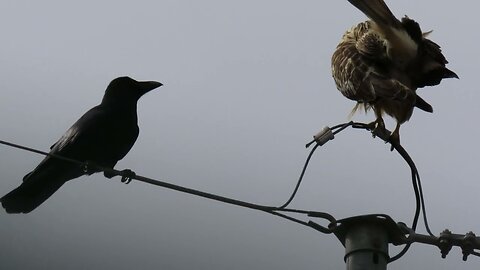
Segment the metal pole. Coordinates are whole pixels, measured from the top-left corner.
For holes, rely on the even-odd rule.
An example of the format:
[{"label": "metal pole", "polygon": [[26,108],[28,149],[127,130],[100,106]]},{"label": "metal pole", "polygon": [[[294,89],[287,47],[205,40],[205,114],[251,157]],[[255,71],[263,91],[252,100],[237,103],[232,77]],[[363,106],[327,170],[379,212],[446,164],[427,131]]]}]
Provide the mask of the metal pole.
[{"label": "metal pole", "polygon": [[386,270],[389,259],[388,248],[389,243],[397,244],[404,240],[404,235],[395,222],[388,215],[363,215],[339,220],[329,225],[330,228],[345,247],[345,261],[347,270]]},{"label": "metal pole", "polygon": [[345,241],[345,261],[347,270],[386,270],[389,257],[388,254],[388,234],[385,228],[373,223],[357,223],[359,224],[354,224],[347,230]]}]

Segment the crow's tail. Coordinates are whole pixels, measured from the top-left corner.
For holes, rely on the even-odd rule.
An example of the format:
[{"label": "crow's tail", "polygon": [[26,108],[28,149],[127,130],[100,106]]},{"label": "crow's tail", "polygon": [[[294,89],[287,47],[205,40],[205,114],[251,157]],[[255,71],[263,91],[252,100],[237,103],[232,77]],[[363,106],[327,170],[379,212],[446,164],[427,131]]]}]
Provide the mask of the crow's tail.
[{"label": "crow's tail", "polygon": [[24,181],[21,185],[4,196],[0,200],[1,204],[5,209],[7,213],[29,213],[40,205],[46,200],[62,186],[66,181],[55,179],[45,179],[45,181]]}]

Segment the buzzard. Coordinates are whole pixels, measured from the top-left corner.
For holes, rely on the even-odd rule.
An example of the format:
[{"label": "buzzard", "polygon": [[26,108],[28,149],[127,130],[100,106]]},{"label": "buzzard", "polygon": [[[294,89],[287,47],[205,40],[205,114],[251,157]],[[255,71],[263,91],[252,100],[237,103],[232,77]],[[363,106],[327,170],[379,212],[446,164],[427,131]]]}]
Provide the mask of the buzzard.
[{"label": "buzzard", "polygon": [[382,118],[384,113],[393,117],[397,122],[395,130],[390,135],[391,145],[400,143],[399,129],[401,124],[409,120],[415,106],[427,112],[433,112],[432,106],[416,94],[416,90],[425,86],[432,86],[437,85],[445,78],[459,78],[454,72],[446,68],[447,61],[441,51],[440,46],[427,38],[429,32],[423,33],[418,23],[406,16],[400,20],[395,17],[383,0],[348,0],[352,4],[365,14],[370,20],[358,24],[345,33],[332,56],[332,74],[338,90],[346,97],[358,102],[351,113],[362,107],[367,111],[372,108],[377,119],[370,124],[372,130],[386,127]]}]

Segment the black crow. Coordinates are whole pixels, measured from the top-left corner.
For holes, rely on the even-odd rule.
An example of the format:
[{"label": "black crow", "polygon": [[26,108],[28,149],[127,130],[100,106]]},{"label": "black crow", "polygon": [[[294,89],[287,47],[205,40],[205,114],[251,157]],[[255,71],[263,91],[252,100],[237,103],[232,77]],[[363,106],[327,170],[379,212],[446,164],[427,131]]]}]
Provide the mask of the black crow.
[{"label": "black crow", "polygon": [[[101,103],[88,111],[76,122],[66,132],[51,148],[50,153],[80,161],[90,163],[104,167],[113,168],[117,162],[127,154],[134,144],[139,134],[139,129],[137,123],[137,102],[142,95],[162,85],[161,83],[153,81],[140,82],[128,77],[119,77],[109,83]],[[86,174],[91,175],[99,170],[93,169],[87,171],[79,165],[74,163],[47,156],[33,171],[24,176],[22,184],[18,187],[0,199],[2,205],[8,213],[29,213],[45,201],[67,181]],[[108,178],[114,176],[105,174]]]}]

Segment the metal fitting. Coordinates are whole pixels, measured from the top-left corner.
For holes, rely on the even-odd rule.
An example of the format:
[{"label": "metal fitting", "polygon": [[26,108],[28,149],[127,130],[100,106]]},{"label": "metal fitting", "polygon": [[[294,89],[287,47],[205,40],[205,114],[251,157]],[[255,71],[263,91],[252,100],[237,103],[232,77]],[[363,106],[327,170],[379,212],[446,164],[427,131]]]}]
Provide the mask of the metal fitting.
[{"label": "metal fitting", "polygon": [[331,129],[327,126],[315,135],[313,137],[315,141],[316,142],[321,146],[323,145],[330,140],[334,139],[334,135]]}]

